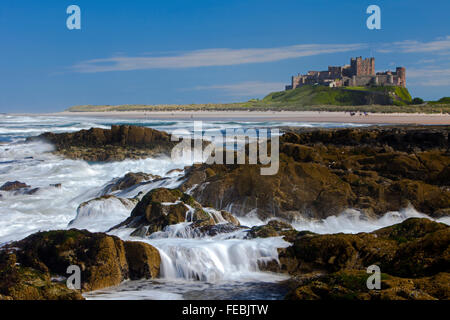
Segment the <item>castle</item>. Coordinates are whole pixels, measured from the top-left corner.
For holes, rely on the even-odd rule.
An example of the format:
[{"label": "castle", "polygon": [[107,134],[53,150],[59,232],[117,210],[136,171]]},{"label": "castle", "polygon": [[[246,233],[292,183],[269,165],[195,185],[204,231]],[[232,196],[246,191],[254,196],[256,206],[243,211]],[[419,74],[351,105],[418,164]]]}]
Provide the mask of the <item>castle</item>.
[{"label": "castle", "polygon": [[331,87],[354,86],[406,86],[406,69],[403,67],[397,67],[395,72],[389,71],[375,73],[375,57],[363,59],[361,56],[356,58],[351,58],[350,65],[338,66],[329,66],[327,71],[308,71],[308,73],[304,75],[299,74],[292,77],[291,85],[286,86],[286,90],[294,89],[306,85],[322,85]]}]

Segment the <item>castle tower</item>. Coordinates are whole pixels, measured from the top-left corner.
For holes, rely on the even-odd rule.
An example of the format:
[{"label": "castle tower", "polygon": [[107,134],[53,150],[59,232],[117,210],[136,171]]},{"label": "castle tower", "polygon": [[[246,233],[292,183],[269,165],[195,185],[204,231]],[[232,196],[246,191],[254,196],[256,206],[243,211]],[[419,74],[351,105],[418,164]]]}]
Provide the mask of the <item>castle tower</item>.
[{"label": "castle tower", "polygon": [[406,69],[403,67],[397,67],[396,70],[397,77],[398,77],[400,81],[399,85],[403,86],[401,87],[406,87]]},{"label": "castle tower", "polygon": [[358,75],[358,73],[360,69],[361,61],[361,57],[356,57],[358,58],[351,58],[350,62],[351,76]]},{"label": "castle tower", "polygon": [[373,57],[372,56],[369,60],[369,70],[368,68],[369,75],[375,75],[375,58]]},{"label": "castle tower", "polygon": [[371,76],[375,75],[375,58],[371,57],[371,58],[362,59],[361,55],[360,57],[352,58],[351,58],[350,62],[351,70],[351,74],[354,75],[358,76],[367,75],[371,75]]}]

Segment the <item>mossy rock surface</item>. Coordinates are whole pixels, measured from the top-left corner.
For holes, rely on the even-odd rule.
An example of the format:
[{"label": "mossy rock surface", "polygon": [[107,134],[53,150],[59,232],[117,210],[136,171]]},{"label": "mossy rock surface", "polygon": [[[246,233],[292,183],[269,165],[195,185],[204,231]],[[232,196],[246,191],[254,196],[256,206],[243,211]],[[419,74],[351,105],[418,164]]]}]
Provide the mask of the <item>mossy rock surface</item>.
[{"label": "mossy rock surface", "polygon": [[[153,278],[158,277],[160,262],[159,252],[153,246],[143,243],[127,243],[114,236],[110,236],[103,233],[91,233],[85,230],[70,229],[72,230],[59,230],[36,233],[24,239],[7,245],[0,252],[0,264],[6,266],[3,270],[2,276],[6,278],[3,284],[8,288],[16,288],[14,292],[4,289],[0,294],[11,296],[15,299],[24,297],[31,294],[30,292],[38,292],[43,299],[49,299],[58,298],[58,290],[61,299],[69,299],[72,291],[63,290],[64,284],[54,284],[50,282],[51,276],[56,275],[65,277],[67,269],[71,264],[79,267],[81,271],[81,283],[83,291],[89,291],[118,285],[126,279]],[[32,278],[33,287],[39,286],[37,291],[22,284]],[[49,296],[50,292],[54,292],[54,296]],[[15,262],[19,263],[19,267],[15,266]],[[6,269],[14,271],[8,273]]]},{"label": "mossy rock surface", "polygon": [[[309,233],[298,233],[293,245],[285,249],[279,249],[280,267],[271,270],[286,272],[296,277],[299,286],[286,297],[290,299],[299,299],[378,300],[383,299],[392,300],[405,299],[409,300],[450,299],[450,286],[448,282],[450,266],[450,226],[422,218],[410,218],[399,224],[377,230],[371,233],[318,235]],[[371,264],[380,267],[382,286],[381,290],[368,290],[366,283],[369,275],[366,270]]]},{"label": "mossy rock surface", "polygon": [[[185,227],[198,236],[205,235],[215,235],[222,232],[230,232],[238,230],[240,225],[239,221],[230,213],[224,210],[218,211],[206,209],[192,196],[177,189],[158,188],[150,191],[141,199],[131,213],[130,217],[112,228],[111,230],[124,227],[132,228],[136,229],[129,235],[140,237],[151,236],[154,232],[165,231],[168,226],[186,222],[191,224]],[[229,226],[221,226],[213,227],[220,224],[229,224]]]},{"label": "mossy rock surface", "polygon": [[348,209],[357,209],[368,218],[376,218],[390,211],[398,211],[412,206],[417,210],[433,217],[442,217],[450,207],[450,144],[448,139],[450,127],[381,127],[330,129],[309,129],[287,128],[285,133],[280,139],[279,167],[275,175],[261,175],[262,165],[210,164],[196,165],[186,169],[186,179],[180,187],[182,191],[191,190],[192,195],[203,205],[211,206],[219,210],[232,208],[233,214],[240,216],[252,211],[262,220],[274,217],[284,219],[290,222],[299,218],[320,219],[339,214]]},{"label": "mossy rock surface", "polygon": [[346,270],[326,275],[302,280],[303,283],[287,294],[286,299],[293,300],[440,300],[447,300],[450,296],[450,273],[443,272],[430,277],[414,278],[401,278],[381,273],[381,289],[369,290],[367,286],[367,279],[371,275],[361,270]]},{"label": "mossy rock surface", "polygon": [[71,159],[81,159],[89,161],[121,161],[127,159],[136,159],[145,158],[159,154],[165,154],[169,155],[171,150],[176,143],[171,141],[170,134],[150,128],[140,126],[118,125],[113,125],[111,129],[93,128],[70,133],[56,133],[47,132],[35,137],[28,138],[27,141],[43,140],[54,145],[56,149],[56,153]]},{"label": "mossy rock surface", "polygon": [[291,247],[280,250],[281,269],[292,274],[298,274],[318,271],[328,273],[343,270],[353,270],[364,269],[371,265],[378,265],[382,271],[395,276],[408,277],[417,277],[430,276],[440,272],[444,272],[450,268],[450,226],[422,218],[410,218],[401,223],[369,233],[349,234],[328,234],[324,235],[304,234],[298,234]]}]

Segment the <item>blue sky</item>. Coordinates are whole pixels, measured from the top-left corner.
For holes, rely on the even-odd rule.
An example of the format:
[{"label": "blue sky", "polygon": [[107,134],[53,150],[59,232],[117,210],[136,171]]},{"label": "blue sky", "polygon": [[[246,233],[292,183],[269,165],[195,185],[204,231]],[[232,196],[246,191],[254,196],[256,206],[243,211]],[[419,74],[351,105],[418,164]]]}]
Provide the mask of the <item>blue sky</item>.
[{"label": "blue sky", "polygon": [[[416,0],[363,1],[359,0],[332,1],[318,0],[274,1],[270,0],[178,1],[52,0],[1,0],[0,5],[0,113],[60,111],[74,105],[97,104],[176,104],[243,101],[256,97],[261,98],[271,91],[282,90],[284,85],[289,83],[291,75],[312,70],[324,70],[329,65],[347,65],[351,56],[375,56],[377,72],[401,66],[407,67],[407,85],[413,95],[433,100],[450,94],[450,0],[438,0],[427,2]],[[76,3],[81,9],[81,30],[68,30],[66,26],[66,7]],[[381,30],[368,30],[366,26],[366,9],[371,3],[381,7]]]}]

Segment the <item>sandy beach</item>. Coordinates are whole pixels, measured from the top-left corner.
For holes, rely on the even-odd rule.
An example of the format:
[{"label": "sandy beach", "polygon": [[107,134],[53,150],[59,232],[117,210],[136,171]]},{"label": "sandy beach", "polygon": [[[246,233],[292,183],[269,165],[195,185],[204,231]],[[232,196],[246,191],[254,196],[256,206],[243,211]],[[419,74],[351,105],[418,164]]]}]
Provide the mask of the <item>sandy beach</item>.
[{"label": "sandy beach", "polygon": [[165,111],[145,112],[121,111],[119,112],[65,112],[46,114],[53,116],[94,117],[101,117],[127,119],[188,120],[199,120],[248,121],[281,121],[304,122],[356,123],[367,124],[393,124],[450,125],[450,114],[418,114],[396,113],[386,114],[380,113],[358,114],[352,115],[346,112],[283,111],[277,112],[269,111],[265,112],[255,111]]}]

